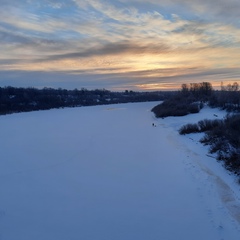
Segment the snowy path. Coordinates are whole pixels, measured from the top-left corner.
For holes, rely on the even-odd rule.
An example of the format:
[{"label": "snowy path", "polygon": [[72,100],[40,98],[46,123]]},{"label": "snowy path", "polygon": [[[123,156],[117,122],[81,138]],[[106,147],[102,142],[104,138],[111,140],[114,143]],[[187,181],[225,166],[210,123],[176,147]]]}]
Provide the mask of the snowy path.
[{"label": "snowy path", "polygon": [[[0,117],[1,145],[0,174],[0,240],[7,240],[80,240],[204,240],[238,240],[240,235],[239,188],[234,179],[213,159],[207,156],[207,148],[197,143],[200,135],[179,136],[176,130],[184,123],[197,121],[208,116],[212,116],[212,110],[204,109],[201,114],[177,118],[155,119],[149,110],[157,103],[136,103],[68,109],[16,114]],[[218,111],[219,118],[224,114]],[[152,127],[153,121],[158,127]]]}]

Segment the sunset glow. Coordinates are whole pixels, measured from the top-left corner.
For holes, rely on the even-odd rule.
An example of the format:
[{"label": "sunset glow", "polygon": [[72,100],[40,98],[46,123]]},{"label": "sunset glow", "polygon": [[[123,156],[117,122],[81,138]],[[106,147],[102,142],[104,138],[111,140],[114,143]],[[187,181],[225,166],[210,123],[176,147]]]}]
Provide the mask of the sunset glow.
[{"label": "sunset glow", "polygon": [[230,0],[226,2],[221,0],[208,1],[204,0],[170,0],[162,1],[152,0],[148,1],[140,0],[44,0],[40,1],[24,0],[2,0],[0,11],[0,86],[26,86],[41,87],[46,85],[52,87],[79,88],[104,88],[112,90],[122,90],[126,89],[139,90],[167,90],[178,89],[182,83],[209,81],[218,88],[221,82],[240,82],[240,71],[239,67],[240,51],[240,24],[239,20],[240,4],[239,0]]}]

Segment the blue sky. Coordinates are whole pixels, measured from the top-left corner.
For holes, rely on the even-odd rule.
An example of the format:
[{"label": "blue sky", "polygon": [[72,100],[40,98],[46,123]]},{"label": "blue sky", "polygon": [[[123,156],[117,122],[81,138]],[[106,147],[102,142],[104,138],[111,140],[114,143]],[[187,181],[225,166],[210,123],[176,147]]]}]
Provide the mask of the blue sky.
[{"label": "blue sky", "polygon": [[37,87],[60,87],[70,89],[85,87],[89,89],[104,88],[112,90],[153,90],[178,89],[182,83],[209,81],[217,88],[221,83],[240,82],[240,71],[239,67],[240,51],[240,0],[211,0],[167,0],[163,1],[155,0],[87,0],[0,0],[0,86]]}]

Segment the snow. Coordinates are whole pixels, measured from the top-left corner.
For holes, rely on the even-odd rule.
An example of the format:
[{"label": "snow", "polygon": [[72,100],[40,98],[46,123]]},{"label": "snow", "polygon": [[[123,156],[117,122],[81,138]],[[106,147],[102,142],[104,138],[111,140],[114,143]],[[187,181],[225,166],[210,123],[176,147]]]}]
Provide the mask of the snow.
[{"label": "snow", "polygon": [[[177,131],[184,123],[193,123],[205,118],[211,119],[224,117],[225,113],[218,110],[205,107],[199,114],[161,119],[156,119],[150,109],[158,103],[148,102],[64,109],[14,114],[0,117],[1,147],[0,174],[0,240],[56,240],[147,240],[174,240],[178,239],[191,240],[209,239],[214,240],[238,240],[240,233],[240,193],[236,178],[225,170],[220,163],[208,155],[208,148],[198,142],[202,135],[196,134],[180,136]],[[154,122],[156,127],[151,126]]]}]

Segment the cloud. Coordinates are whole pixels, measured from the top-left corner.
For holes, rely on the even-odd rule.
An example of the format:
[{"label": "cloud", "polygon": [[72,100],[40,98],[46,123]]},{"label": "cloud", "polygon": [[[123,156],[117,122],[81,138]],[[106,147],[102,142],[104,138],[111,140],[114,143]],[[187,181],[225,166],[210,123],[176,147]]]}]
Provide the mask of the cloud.
[{"label": "cloud", "polygon": [[47,58],[47,60],[71,59],[78,58],[83,58],[97,56],[126,55],[125,54],[129,55],[136,54],[136,55],[143,54],[162,54],[167,53],[170,49],[167,45],[159,43],[160,44],[150,45],[146,45],[137,43],[127,42],[121,42],[117,43],[109,43],[105,45],[91,48],[88,48],[83,51],[70,53],[59,55],[53,55]]},{"label": "cloud", "polygon": [[[134,79],[135,83],[139,78],[142,84],[150,80],[150,84],[155,84],[159,81],[177,81],[186,77],[185,79],[218,76],[210,73],[214,68],[218,73],[222,69],[231,69],[224,74],[220,74],[227,79],[232,77],[230,72],[239,65],[240,51],[240,37],[239,20],[234,19],[239,10],[240,2],[233,0],[227,2],[223,1],[189,0],[167,0],[163,1],[151,0],[147,2],[142,0],[98,0],[45,0],[41,1],[25,0],[12,1],[0,0],[1,5],[0,12],[0,70],[6,69],[14,71],[33,72],[43,71],[49,73],[62,71],[66,74],[89,76],[98,79],[130,79],[128,84]],[[238,71],[233,78],[237,79]]]},{"label": "cloud", "polygon": [[240,73],[238,68],[232,69],[212,69],[192,68],[187,69],[169,68],[171,69],[159,70],[156,71],[164,71],[170,73],[175,73],[166,76],[158,77],[151,77],[145,78],[144,75],[149,74],[142,71],[136,71],[129,75],[128,73],[105,73],[100,75],[98,74],[81,71],[82,72],[62,71],[47,72],[37,71],[0,71],[0,82],[1,86],[16,86],[27,87],[32,86],[40,88],[46,87],[52,87],[56,88],[60,87],[69,89],[80,88],[86,88],[90,89],[103,88],[121,91],[126,89],[139,90],[173,90],[180,89],[182,83],[187,83],[207,81],[211,82],[215,88],[219,88],[223,80],[225,84],[237,81],[240,85],[239,75]]},{"label": "cloud", "polygon": [[[161,7],[168,11],[171,11],[171,13],[176,13],[181,16],[189,16],[193,19],[204,19],[207,21],[213,21],[215,20],[229,24],[240,26],[239,18],[240,4],[239,0],[227,0],[229,1],[221,0],[211,0],[213,1],[205,0],[165,0],[161,1],[155,0],[149,0],[148,3],[153,4],[157,7]],[[145,0],[132,0],[131,3],[136,4],[145,3]],[[121,0],[121,2],[127,3],[127,0]]]},{"label": "cloud", "polygon": [[22,44],[20,43],[29,44],[33,41],[31,39],[20,35],[21,34],[16,34],[12,32],[8,31],[1,30],[1,27],[0,30],[0,42],[3,43],[17,43]]}]

